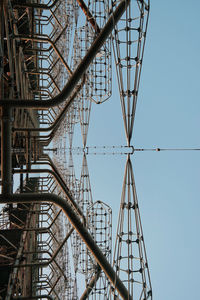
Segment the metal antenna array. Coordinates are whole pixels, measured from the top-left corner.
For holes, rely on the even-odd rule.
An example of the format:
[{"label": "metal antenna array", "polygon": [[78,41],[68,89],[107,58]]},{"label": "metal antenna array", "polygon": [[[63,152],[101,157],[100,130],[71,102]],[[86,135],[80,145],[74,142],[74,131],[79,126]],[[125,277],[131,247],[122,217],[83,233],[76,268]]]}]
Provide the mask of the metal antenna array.
[{"label": "metal antenna array", "polygon": [[[0,279],[0,299],[52,299],[56,300],[97,299],[151,299],[152,295],[150,278],[134,180],[131,159],[134,149],[130,144],[132,136],[149,12],[149,0],[84,0],[59,0],[29,1],[7,0],[0,3],[1,24],[0,29],[0,96],[1,118],[1,189],[0,202],[2,209],[0,215]],[[127,146],[111,147],[111,151],[123,151],[127,156],[114,253],[112,258],[112,211],[108,204],[99,200],[93,202],[92,190],[87,159],[87,153],[93,148],[86,146],[92,105],[101,104],[109,99],[112,93],[112,62],[113,58],[111,46],[113,46]],[[74,152],[83,155],[81,172],[78,178],[73,156]],[[82,147],[74,147],[74,133],[78,126],[82,137]],[[104,154],[105,147],[99,151]],[[15,185],[19,186],[14,194]],[[94,146],[93,152],[98,151]],[[51,155],[46,154],[52,150]]]},{"label": "metal antenna array", "polygon": [[[130,145],[133,129],[138,93],[143,57],[146,35],[149,12],[149,1],[131,1],[131,2],[124,15],[115,27],[114,34],[114,54],[119,88],[123,119],[128,146]],[[113,10],[119,1],[112,0]]]}]

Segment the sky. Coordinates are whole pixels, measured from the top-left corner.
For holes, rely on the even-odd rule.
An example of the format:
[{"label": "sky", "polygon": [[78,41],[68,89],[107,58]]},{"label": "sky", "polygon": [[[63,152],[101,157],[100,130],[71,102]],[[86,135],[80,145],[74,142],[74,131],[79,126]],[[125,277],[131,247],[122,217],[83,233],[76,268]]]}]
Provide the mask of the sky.
[{"label": "sky", "polygon": [[[196,0],[188,1],[184,0],[168,1],[153,0],[151,4],[150,16],[143,65],[132,143],[135,148],[200,148],[199,139],[199,113],[200,109],[199,94],[200,47],[199,32],[199,18],[200,2]],[[152,283],[154,300],[180,300],[197,299],[200,264],[198,258],[200,247],[199,229],[200,225],[199,212],[200,207],[199,200],[199,172],[200,168],[199,151],[135,152],[132,156],[132,160],[137,192]],[[125,156],[97,156],[87,155],[93,196],[93,201],[101,200],[110,205],[113,211],[113,239],[114,241],[126,158]],[[116,79],[113,74],[113,97],[102,105],[93,105],[88,138],[88,146],[101,145],[125,145],[126,143]],[[73,160],[82,160],[79,156]]]}]

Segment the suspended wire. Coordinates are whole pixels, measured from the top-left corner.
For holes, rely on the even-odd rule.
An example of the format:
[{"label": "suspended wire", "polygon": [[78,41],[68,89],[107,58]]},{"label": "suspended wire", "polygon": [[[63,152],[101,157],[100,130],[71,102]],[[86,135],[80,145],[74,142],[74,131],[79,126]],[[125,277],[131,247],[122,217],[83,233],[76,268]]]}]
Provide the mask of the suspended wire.
[{"label": "suspended wire", "polygon": [[136,149],[135,147],[134,151],[158,151],[156,152],[165,151],[200,151],[200,148],[156,148],[148,149],[150,148],[146,149]]},{"label": "suspended wire", "polygon": [[[136,152],[143,152],[152,151],[156,152],[167,151],[200,151],[200,148],[135,148],[132,146],[121,145],[117,146],[116,145],[112,146],[97,146],[77,147],[71,147],[63,149],[64,150],[68,153],[72,153],[76,155],[82,155],[83,153],[86,155],[133,155],[135,151]],[[48,151],[56,151],[56,148],[52,149],[45,149]],[[63,150],[59,148],[59,152]]]}]

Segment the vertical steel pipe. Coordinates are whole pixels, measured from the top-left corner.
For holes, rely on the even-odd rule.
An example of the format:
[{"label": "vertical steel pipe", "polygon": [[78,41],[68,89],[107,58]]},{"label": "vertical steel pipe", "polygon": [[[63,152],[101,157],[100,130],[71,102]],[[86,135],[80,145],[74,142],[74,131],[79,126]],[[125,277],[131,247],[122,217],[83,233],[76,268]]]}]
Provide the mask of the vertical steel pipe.
[{"label": "vertical steel pipe", "polygon": [[12,126],[11,128],[12,114],[12,109],[9,107],[3,107],[2,109],[1,130],[1,165],[2,185],[2,194],[11,194],[12,192],[12,163],[11,144],[11,134]]}]

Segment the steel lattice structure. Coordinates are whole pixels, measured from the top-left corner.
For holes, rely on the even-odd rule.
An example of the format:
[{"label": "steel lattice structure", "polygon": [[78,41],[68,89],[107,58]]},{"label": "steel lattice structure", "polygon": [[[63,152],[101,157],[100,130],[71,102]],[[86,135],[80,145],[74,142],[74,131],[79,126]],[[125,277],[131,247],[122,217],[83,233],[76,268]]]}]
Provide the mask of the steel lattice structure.
[{"label": "steel lattice structure", "polygon": [[[83,299],[130,299],[137,300],[152,299],[152,291],[139,207],[136,191],[130,154],[134,149],[131,143],[149,14],[149,0],[23,0],[5,0],[0,3],[1,24],[0,29],[0,96],[1,118],[1,191],[0,202],[2,206],[0,217],[0,299],[43,299],[70,300]],[[112,211],[108,204],[101,201],[93,200],[92,187],[87,160],[88,151],[87,140],[92,105],[105,103],[112,96],[112,73],[116,71],[127,145],[119,147],[127,156],[116,237],[114,251],[112,251]],[[73,156],[76,151],[83,155],[80,177],[76,175]],[[79,148],[74,147],[74,133],[77,123],[81,127],[82,143]],[[116,68],[111,67],[114,61]],[[19,188],[14,191],[16,184]]]}]

